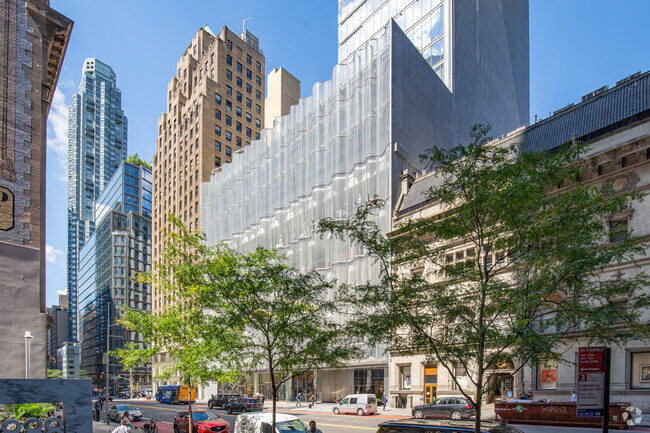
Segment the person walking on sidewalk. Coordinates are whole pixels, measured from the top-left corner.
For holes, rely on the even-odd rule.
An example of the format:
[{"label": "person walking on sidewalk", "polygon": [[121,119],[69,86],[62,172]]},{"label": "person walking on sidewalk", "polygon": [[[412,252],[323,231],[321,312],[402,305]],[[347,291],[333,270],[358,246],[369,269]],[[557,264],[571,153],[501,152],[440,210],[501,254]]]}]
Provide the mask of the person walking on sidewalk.
[{"label": "person walking on sidewalk", "polygon": [[310,408],[315,407],[315,395],[312,393],[310,397],[309,409]]},{"label": "person walking on sidewalk", "polygon": [[383,406],[383,411],[386,411],[387,397],[385,393],[384,392],[381,398],[381,402]]},{"label": "person walking on sidewalk", "polygon": [[112,433],[129,433],[130,429],[128,428],[126,424],[126,420],[122,420],[120,424],[117,428],[112,431]]},{"label": "person walking on sidewalk", "polygon": [[296,399],[296,406],[302,406],[301,403],[301,393],[299,392],[296,397],[297,401]]}]

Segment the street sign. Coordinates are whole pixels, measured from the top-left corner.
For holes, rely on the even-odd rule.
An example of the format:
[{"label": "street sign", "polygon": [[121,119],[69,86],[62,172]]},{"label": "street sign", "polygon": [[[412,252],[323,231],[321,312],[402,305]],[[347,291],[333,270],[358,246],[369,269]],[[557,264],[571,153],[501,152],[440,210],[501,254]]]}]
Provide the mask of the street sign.
[{"label": "street sign", "polygon": [[578,378],[577,411],[577,417],[601,417],[604,415],[605,399],[605,347],[579,347]]}]

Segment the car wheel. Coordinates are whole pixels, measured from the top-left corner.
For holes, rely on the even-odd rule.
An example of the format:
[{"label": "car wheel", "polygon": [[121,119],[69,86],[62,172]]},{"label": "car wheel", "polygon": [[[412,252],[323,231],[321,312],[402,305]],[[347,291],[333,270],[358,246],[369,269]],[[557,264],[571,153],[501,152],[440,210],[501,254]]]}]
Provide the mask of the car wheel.
[{"label": "car wheel", "polygon": [[243,407],[240,412],[241,414],[242,412],[242,414],[246,412],[248,410],[244,407]]},{"label": "car wheel", "polygon": [[341,413],[340,412],[339,408],[335,407],[333,409],[333,413],[337,415]]},{"label": "car wheel", "polygon": [[357,414],[360,416],[364,415],[364,410],[360,408],[357,410]]},{"label": "car wheel", "polygon": [[413,416],[416,418],[424,418],[424,414],[422,410],[417,410],[413,412]]},{"label": "car wheel", "polygon": [[461,412],[457,411],[453,411],[450,415],[450,418],[454,420],[458,420],[462,419],[462,415]]},{"label": "car wheel", "polygon": [[227,407],[227,409],[226,409],[228,414],[232,414],[232,409],[231,407]]},{"label": "car wheel", "polygon": [[179,433],[179,429],[177,425],[174,425],[174,433]]},{"label": "car wheel", "polygon": [[195,427],[192,431],[192,433],[198,433],[198,431]]},{"label": "car wheel", "polygon": [[208,403],[208,407],[209,409],[213,409],[213,404],[210,400]]}]

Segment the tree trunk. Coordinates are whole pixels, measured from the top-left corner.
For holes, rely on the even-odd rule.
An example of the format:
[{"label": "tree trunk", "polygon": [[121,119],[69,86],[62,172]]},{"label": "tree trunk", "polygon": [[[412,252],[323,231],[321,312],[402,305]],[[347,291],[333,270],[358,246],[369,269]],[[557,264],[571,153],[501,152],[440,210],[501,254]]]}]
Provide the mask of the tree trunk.
[{"label": "tree trunk", "polygon": [[191,393],[192,389],[191,378],[188,374],[187,382],[188,390],[188,425],[189,427],[187,432],[192,433],[193,431],[192,404],[192,398]]},{"label": "tree trunk", "polygon": [[271,376],[272,396],[272,432],[276,432],[276,410],[277,390],[277,385],[275,379],[274,371],[271,360],[269,362],[269,371]]}]

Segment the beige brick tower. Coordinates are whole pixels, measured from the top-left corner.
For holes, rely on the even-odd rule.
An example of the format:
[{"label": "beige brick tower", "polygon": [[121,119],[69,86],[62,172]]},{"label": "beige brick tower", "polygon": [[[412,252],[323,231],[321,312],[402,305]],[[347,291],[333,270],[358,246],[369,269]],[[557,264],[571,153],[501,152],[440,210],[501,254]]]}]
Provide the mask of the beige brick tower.
[{"label": "beige brick tower", "polygon": [[278,69],[274,68],[267,76],[267,97],[265,101],[265,115],[264,124],[266,128],[272,128],[277,117],[289,114],[291,106],[298,104],[300,97],[300,81],[282,67]]},{"label": "beige brick tower", "polygon": [[[201,228],[200,213],[201,182],[208,181],[213,169],[231,161],[233,154],[257,138],[264,125],[264,84],[265,58],[259,47],[258,39],[246,30],[239,37],[225,26],[217,36],[207,26],[200,28],[176,65],[177,75],[172,78],[167,88],[167,110],[159,119],[156,152],[153,158],[153,264],[160,263],[164,240],[161,235],[164,228],[169,226],[165,217],[171,212],[182,220],[185,225],[192,230]],[[154,286],[152,308],[154,313],[162,311],[174,299],[166,299]],[[153,364],[153,376],[157,375],[168,360],[167,354],[156,355]],[[179,379],[172,377],[166,384],[177,384]],[[154,382],[155,387],[166,383]]]}]

